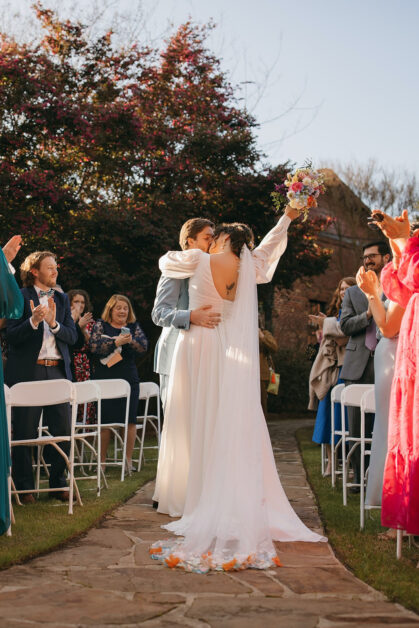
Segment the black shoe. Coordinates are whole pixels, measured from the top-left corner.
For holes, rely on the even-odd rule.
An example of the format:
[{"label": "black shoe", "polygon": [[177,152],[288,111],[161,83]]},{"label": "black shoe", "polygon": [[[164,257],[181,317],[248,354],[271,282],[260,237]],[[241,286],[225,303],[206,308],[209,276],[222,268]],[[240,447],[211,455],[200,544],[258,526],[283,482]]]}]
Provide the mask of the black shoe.
[{"label": "black shoe", "polygon": [[359,494],[360,492],[360,487],[358,486],[352,486],[347,490],[352,494]]},{"label": "black shoe", "polygon": [[159,505],[159,502],[157,501],[153,501],[152,504],[153,509],[156,509],[156,511]]}]

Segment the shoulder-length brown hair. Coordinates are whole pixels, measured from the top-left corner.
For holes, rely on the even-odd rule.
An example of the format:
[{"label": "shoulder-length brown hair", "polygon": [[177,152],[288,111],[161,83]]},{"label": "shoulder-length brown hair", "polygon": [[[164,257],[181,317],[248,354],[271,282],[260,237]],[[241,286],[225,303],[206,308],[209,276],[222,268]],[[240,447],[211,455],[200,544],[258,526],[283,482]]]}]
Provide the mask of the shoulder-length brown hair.
[{"label": "shoulder-length brown hair", "polygon": [[338,286],[335,291],[333,295],[329,305],[326,311],[326,316],[333,316],[337,317],[339,315],[339,311],[342,303],[342,300],[340,294],[340,290],[342,283],[346,283],[348,286],[352,286],[356,285],[356,278],[349,276],[351,277],[345,277],[340,280]]},{"label": "shoulder-length brown hair", "polygon": [[81,289],[73,289],[69,291],[68,291],[67,295],[69,299],[70,305],[71,307],[72,301],[76,295],[80,295],[84,297],[85,303],[85,305],[82,313],[80,314],[82,315],[88,312],[92,312],[92,305],[88,294],[85,290]]},{"label": "shoulder-length brown hair", "polygon": [[112,311],[118,301],[124,301],[128,306],[129,311],[128,314],[127,323],[132,323],[136,322],[136,317],[132,306],[130,300],[126,296],[118,294],[113,294],[110,298],[106,304],[102,313],[101,317],[106,323],[111,323],[112,315]]}]

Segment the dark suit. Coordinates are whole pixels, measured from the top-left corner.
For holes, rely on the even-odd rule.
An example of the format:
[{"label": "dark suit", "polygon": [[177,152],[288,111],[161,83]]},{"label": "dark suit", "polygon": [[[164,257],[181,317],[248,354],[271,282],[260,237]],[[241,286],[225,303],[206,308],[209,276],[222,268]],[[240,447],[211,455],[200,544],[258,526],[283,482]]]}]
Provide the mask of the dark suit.
[{"label": "dark suit", "polygon": [[[340,323],[341,330],[349,339],[346,348],[343,366],[340,376],[344,381],[346,385],[355,384],[374,384],[374,360],[373,353],[365,346],[366,331],[369,325],[373,323],[373,319],[367,317],[368,299],[358,286],[351,286],[346,290],[342,304]],[[360,409],[355,407],[348,407],[348,426],[350,436],[360,437]],[[360,464],[360,448],[357,447],[352,456],[355,477],[354,482],[359,484]],[[367,413],[365,417],[365,438],[371,438],[375,415]]]},{"label": "dark suit", "polygon": [[[60,366],[45,366],[36,364],[43,342],[43,332],[45,323],[40,323],[37,329],[33,329],[29,320],[31,316],[30,299],[35,307],[40,304],[35,287],[22,288],[24,300],[24,310],[21,319],[8,321],[6,336],[9,350],[5,373],[5,383],[10,386],[20,382],[67,378],[71,380],[70,354],[69,347],[77,341],[77,333],[71,314],[68,296],[59,292],[54,292],[54,299],[56,306],[56,320],[60,325],[59,331],[55,334],[56,346],[63,359]],[[59,405],[33,408],[14,408],[12,416],[13,439],[36,438],[41,413],[44,409],[43,424],[48,426],[52,435],[70,435],[70,416],[68,403]],[[13,458],[12,467],[13,479],[18,490],[29,490],[34,488],[32,468],[32,452],[30,447],[16,447],[12,449]],[[50,488],[65,486],[64,472],[65,468],[65,461],[51,446],[45,449],[45,459],[51,464],[50,473]],[[64,444],[62,449],[69,449]]]}]

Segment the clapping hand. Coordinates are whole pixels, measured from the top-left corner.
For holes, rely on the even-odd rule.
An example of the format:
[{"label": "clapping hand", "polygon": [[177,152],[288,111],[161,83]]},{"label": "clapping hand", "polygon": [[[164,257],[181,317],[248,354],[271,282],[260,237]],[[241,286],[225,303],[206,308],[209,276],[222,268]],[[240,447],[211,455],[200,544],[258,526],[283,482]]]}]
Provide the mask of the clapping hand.
[{"label": "clapping hand", "polygon": [[8,263],[12,262],[16,256],[20,249],[22,245],[22,237],[19,235],[14,235],[6,244],[3,248],[3,252],[5,256]]},{"label": "clapping hand", "polygon": [[87,324],[91,322],[93,320],[93,316],[91,312],[87,312],[82,316],[80,317],[78,321],[80,329],[83,330],[86,328]]},{"label": "clapping hand", "polygon": [[380,290],[379,280],[375,272],[371,270],[366,271],[362,265],[357,273],[356,278],[357,284],[360,289],[368,296],[377,296]]},{"label": "clapping hand", "polygon": [[30,306],[32,314],[32,320],[35,327],[38,327],[39,323],[43,321],[44,320],[48,310],[48,307],[40,304],[36,307],[35,308],[33,300],[30,300]]},{"label": "clapping hand", "polygon": [[56,305],[53,297],[49,297],[48,300],[48,307],[47,312],[45,316],[45,320],[49,326],[50,328],[54,328],[56,325]]},{"label": "clapping hand", "polygon": [[308,315],[309,320],[310,324],[321,329],[323,328],[324,320],[327,316],[323,313],[319,313],[318,315]]}]

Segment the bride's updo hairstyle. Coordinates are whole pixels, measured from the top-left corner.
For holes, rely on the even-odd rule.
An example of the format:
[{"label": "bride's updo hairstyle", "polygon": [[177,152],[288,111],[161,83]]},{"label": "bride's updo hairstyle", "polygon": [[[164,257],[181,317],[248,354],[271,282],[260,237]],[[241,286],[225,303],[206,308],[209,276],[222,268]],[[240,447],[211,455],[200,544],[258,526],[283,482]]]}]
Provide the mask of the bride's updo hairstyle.
[{"label": "bride's updo hairstyle", "polygon": [[222,234],[226,234],[230,236],[230,244],[232,252],[239,258],[243,245],[246,245],[249,250],[252,250],[254,246],[254,235],[252,230],[247,224],[235,222],[237,223],[222,223],[216,226],[214,232],[214,241]]}]

